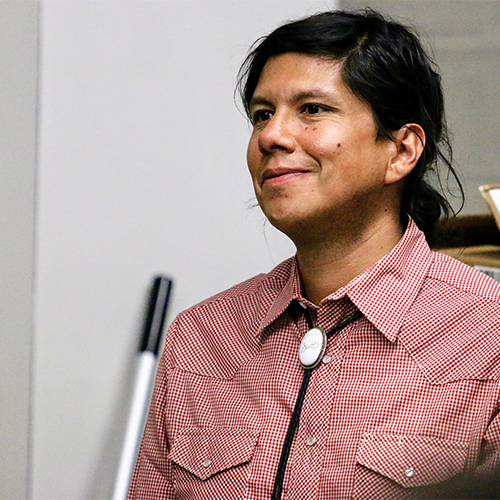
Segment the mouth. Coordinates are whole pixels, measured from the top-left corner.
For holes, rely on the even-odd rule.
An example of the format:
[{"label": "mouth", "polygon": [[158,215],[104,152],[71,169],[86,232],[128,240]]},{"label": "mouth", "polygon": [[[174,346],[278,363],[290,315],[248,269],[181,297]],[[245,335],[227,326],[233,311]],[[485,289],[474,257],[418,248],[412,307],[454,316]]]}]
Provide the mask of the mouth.
[{"label": "mouth", "polygon": [[293,180],[309,173],[309,170],[293,168],[279,167],[278,168],[266,169],[263,173],[262,178],[261,185],[279,184]]}]

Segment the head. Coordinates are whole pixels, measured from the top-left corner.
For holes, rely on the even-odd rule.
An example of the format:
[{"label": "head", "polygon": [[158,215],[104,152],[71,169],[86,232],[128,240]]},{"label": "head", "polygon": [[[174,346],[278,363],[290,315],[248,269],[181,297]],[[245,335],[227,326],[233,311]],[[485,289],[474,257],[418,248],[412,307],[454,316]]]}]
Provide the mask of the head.
[{"label": "head", "polygon": [[301,20],[288,23],[259,40],[247,58],[240,71],[239,87],[243,103],[248,114],[249,105],[265,65],[273,57],[289,53],[295,53],[329,59],[340,62],[342,80],[357,98],[369,106],[377,131],[377,140],[395,140],[395,133],[411,123],[420,125],[425,134],[423,151],[415,167],[405,178],[402,192],[400,216],[402,224],[406,225],[408,215],[412,217],[431,243],[434,225],[441,216],[448,216],[451,211],[450,203],[428,182],[441,161],[457,182],[463,196],[463,191],[456,174],[451,165],[451,148],[447,134],[440,77],[433,62],[424,50],[417,37],[409,28],[385,18],[374,11],[367,10],[362,12],[334,11],[317,14]]}]

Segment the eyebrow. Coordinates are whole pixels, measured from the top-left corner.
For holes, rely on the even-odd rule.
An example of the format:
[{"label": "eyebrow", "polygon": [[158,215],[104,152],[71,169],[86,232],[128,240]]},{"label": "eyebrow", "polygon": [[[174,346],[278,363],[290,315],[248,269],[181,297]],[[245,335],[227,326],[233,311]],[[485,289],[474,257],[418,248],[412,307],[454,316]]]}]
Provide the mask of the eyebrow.
[{"label": "eyebrow", "polygon": [[[292,102],[295,103],[312,98],[326,98],[331,99],[335,97],[332,93],[325,92],[321,89],[314,89],[306,91],[301,91],[293,95]],[[267,99],[263,97],[257,96],[253,96],[250,101],[249,106],[250,107],[258,105],[263,105],[272,106],[272,103]]]},{"label": "eyebrow", "polygon": [[330,99],[334,97],[331,93],[324,92],[323,90],[319,89],[311,89],[313,90],[305,91],[301,91],[294,95],[292,101],[295,102],[300,102],[300,101],[312,98],[330,98]]},{"label": "eyebrow", "polygon": [[253,96],[250,101],[249,104],[249,108],[253,106],[260,105],[264,105],[271,106],[271,105],[270,101],[262,97],[256,96],[258,97]]}]

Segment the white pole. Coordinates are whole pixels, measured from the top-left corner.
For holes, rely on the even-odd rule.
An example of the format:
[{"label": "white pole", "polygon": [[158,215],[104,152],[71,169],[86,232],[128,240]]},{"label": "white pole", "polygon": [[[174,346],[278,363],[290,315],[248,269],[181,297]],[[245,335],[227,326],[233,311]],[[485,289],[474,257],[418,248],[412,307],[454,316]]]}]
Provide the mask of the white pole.
[{"label": "white pole", "polygon": [[127,495],[143,430],[150,398],[152,382],[155,371],[157,358],[151,351],[144,351],[140,356],[138,362],[136,380],[133,396],[132,404],[117,476],[114,489],[113,500],[125,500]]},{"label": "white pole", "polygon": [[143,431],[150,400],[152,387],[157,364],[157,358],[172,282],[166,277],[159,276],[154,279],[139,353],[136,378],[129,418],[113,494],[113,500],[126,500]]}]

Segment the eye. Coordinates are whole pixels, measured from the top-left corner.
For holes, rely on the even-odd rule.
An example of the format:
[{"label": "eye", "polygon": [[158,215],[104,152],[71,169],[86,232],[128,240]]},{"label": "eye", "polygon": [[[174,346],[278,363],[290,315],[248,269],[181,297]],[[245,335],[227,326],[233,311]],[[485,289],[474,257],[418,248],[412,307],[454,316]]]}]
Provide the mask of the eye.
[{"label": "eye", "polygon": [[256,124],[270,120],[273,115],[272,111],[265,109],[259,109],[252,113],[251,118],[252,124],[256,125]]},{"label": "eye", "polygon": [[305,104],[302,108],[302,112],[308,114],[319,114],[319,113],[327,111],[329,109],[324,106],[317,104]]}]

